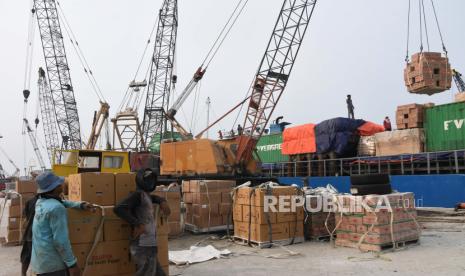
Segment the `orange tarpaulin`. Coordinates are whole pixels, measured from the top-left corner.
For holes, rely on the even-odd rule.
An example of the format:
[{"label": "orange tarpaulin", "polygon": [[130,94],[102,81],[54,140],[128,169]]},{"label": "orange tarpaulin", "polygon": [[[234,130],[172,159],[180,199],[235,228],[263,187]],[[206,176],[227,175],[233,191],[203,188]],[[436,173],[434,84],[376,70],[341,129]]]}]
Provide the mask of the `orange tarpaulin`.
[{"label": "orange tarpaulin", "polygon": [[361,136],[371,136],[377,133],[385,131],[384,126],[380,125],[370,122],[366,122],[366,123],[359,127],[358,129],[359,131]]},{"label": "orange tarpaulin", "polygon": [[304,125],[298,126],[285,129],[283,133],[283,143],[281,149],[282,155],[291,155],[307,153],[312,153],[316,152],[316,144],[315,133],[314,129],[316,124],[306,124]]}]

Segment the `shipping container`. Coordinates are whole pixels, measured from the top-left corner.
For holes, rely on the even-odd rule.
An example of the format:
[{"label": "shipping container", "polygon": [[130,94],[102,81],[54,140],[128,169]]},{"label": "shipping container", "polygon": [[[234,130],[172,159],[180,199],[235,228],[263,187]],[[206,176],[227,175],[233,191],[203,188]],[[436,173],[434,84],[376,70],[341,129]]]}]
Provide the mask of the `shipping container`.
[{"label": "shipping container", "polygon": [[426,109],[425,113],[426,117],[425,123],[426,141],[426,147],[429,152],[465,149],[465,102],[454,103],[436,106]]},{"label": "shipping container", "polygon": [[282,133],[274,134],[270,135],[262,136],[259,140],[256,147],[258,155],[262,163],[268,163],[287,162],[290,158],[286,155],[282,155],[281,150],[281,146],[283,141],[282,137]]}]

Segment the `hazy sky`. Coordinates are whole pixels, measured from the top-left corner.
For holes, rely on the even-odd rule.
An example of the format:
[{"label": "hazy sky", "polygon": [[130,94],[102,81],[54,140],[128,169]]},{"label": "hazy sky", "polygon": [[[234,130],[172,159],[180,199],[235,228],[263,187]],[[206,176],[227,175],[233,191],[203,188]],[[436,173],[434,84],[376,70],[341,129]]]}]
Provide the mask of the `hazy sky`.
[{"label": "hazy sky", "polygon": [[[411,95],[406,90],[402,79],[405,61],[408,0],[319,0],[287,88],[273,116],[283,115],[292,124],[316,123],[329,118],[346,115],[345,97],[349,92],[353,97],[356,117],[380,123],[387,114],[395,121],[395,108],[401,104],[433,102],[437,104],[451,102],[456,89],[434,96]],[[112,109],[111,114],[115,114],[128,84],[133,78],[144,47],[162,0],[62,0],[61,4],[76,36]],[[206,124],[206,97],[210,96],[212,103],[211,117],[218,117],[243,98],[257,69],[283,0],[249,0],[248,6],[206,74],[201,84],[197,116],[193,125],[180,112],[178,118],[187,127],[198,133]],[[24,167],[22,125],[24,71],[30,1],[0,1],[0,111],[0,133],[4,136],[0,143],[20,168]],[[235,5],[237,0],[179,0],[179,20],[177,56],[178,92],[187,84]],[[465,72],[464,34],[465,18],[465,1],[461,0],[435,1],[452,67]],[[89,135],[93,113],[99,106],[75,53],[68,42],[66,47],[80,118],[82,134],[85,138]],[[35,21],[36,31],[31,97],[28,116],[31,121],[35,118],[37,93],[37,68],[43,65],[43,56]],[[412,13],[411,53],[419,51],[417,0],[411,0],[415,7]],[[441,47],[428,0],[427,17],[432,51],[440,51]],[[192,117],[193,95],[183,108],[187,118]],[[8,172],[14,171],[4,156],[0,154],[0,162]],[[35,156],[27,139],[27,164]],[[218,128],[230,129],[234,118],[222,122]],[[39,128],[39,137],[43,144],[43,131]],[[238,121],[243,122],[243,114]]]}]

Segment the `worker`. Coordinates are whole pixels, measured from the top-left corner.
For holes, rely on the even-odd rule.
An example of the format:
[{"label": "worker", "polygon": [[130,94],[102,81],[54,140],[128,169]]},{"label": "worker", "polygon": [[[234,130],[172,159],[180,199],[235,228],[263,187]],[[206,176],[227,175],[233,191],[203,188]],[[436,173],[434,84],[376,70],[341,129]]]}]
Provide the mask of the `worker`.
[{"label": "worker", "polygon": [[346,103],[347,103],[348,114],[348,118],[353,119],[354,119],[354,107],[351,97],[350,93],[349,95],[347,95]]},{"label": "worker", "polygon": [[157,259],[156,223],[154,217],[154,211],[153,204],[159,204],[164,216],[169,216],[170,210],[166,200],[163,198],[151,194],[155,189],[157,185],[157,176],[153,170],[149,169],[142,169],[137,172],[136,177],[136,182],[137,190],[119,203],[115,207],[114,211],[116,215],[130,224],[132,228],[132,237],[130,247],[130,251],[133,260],[136,265],[136,276],[166,276]]},{"label": "worker", "polygon": [[[45,172],[37,177],[36,181],[39,187],[37,192],[37,196],[26,204],[26,215],[27,223],[24,236],[26,241],[21,254],[22,269],[23,275],[26,275],[27,268],[26,264],[30,255],[31,264],[33,272],[37,275],[68,276],[77,276],[81,274],[80,269],[77,264],[77,260],[73,253],[69,238],[67,213],[66,208],[72,208],[84,210],[95,210],[94,205],[84,202],[78,202],[66,201],[62,199],[64,178],[57,176],[51,172]],[[27,251],[32,240],[32,255]]]},{"label": "worker", "polygon": [[392,127],[390,119],[387,115],[384,120],[383,124],[385,131],[391,131],[392,129]]},{"label": "worker", "polygon": [[243,131],[243,128],[240,123],[239,125],[238,123],[237,130],[238,135],[242,135]]}]

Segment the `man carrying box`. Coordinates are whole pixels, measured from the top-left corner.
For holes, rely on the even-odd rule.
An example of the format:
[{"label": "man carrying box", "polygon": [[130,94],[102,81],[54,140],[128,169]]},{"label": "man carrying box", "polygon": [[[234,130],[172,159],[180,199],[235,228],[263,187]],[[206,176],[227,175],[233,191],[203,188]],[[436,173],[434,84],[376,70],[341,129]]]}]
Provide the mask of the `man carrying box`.
[{"label": "man carrying box", "polygon": [[133,260],[136,265],[136,276],[166,276],[157,259],[156,221],[155,221],[153,204],[159,204],[161,209],[165,216],[169,216],[170,212],[169,206],[164,198],[151,194],[155,189],[157,185],[157,175],[149,168],[144,170],[139,170],[136,176],[136,180],[137,190],[115,206],[114,211],[116,215],[130,224],[133,230],[133,236],[131,240],[130,250]]},{"label": "man carrying box", "polygon": [[[62,200],[63,186],[65,179],[56,175],[51,172],[45,172],[37,177],[36,180],[39,187],[37,196],[26,203],[25,213],[27,221],[24,237],[23,251],[21,253],[22,271],[23,275],[26,275],[30,257],[32,269],[37,275],[56,276],[76,276],[80,275],[80,270],[77,264],[77,259],[73,254],[69,238],[68,229],[68,221],[66,208],[73,208],[85,210],[95,210],[94,205],[84,202],[74,202]],[[32,241],[32,253],[27,251],[31,245],[30,241]]]}]

